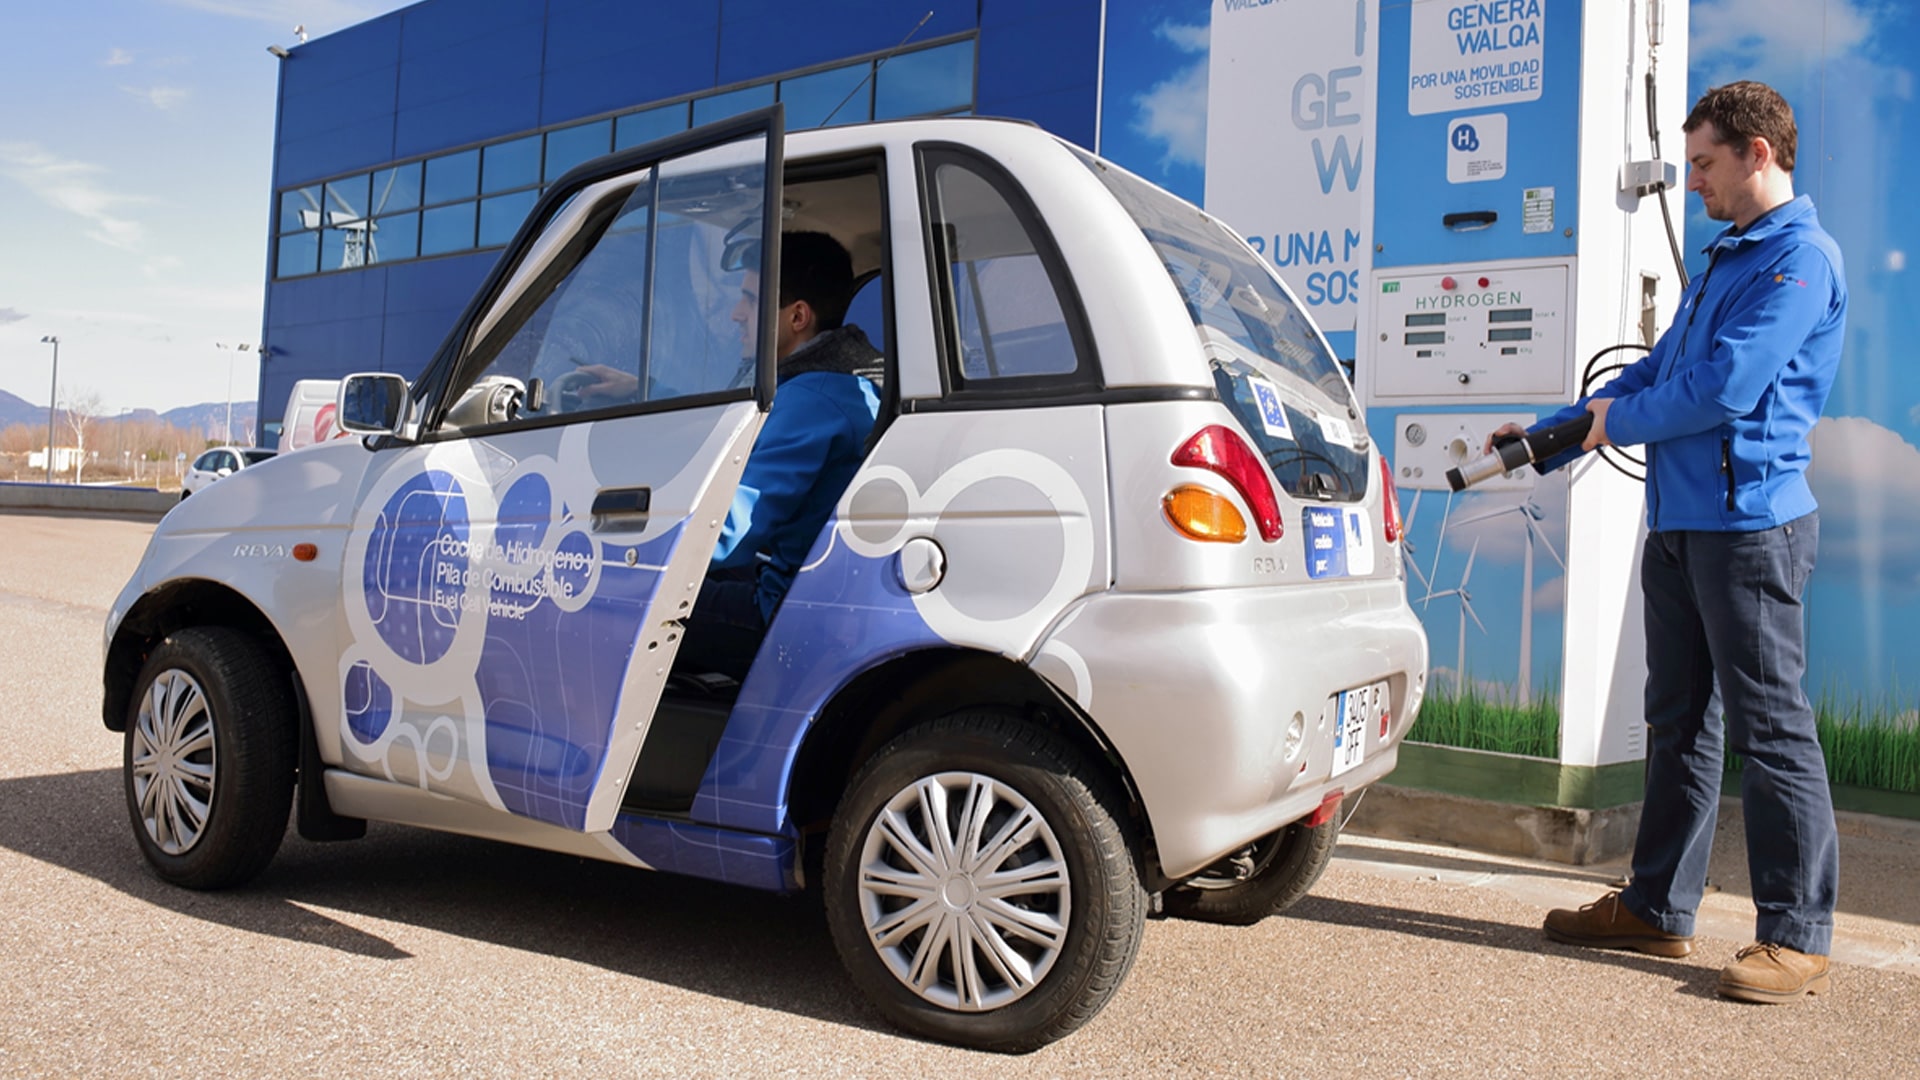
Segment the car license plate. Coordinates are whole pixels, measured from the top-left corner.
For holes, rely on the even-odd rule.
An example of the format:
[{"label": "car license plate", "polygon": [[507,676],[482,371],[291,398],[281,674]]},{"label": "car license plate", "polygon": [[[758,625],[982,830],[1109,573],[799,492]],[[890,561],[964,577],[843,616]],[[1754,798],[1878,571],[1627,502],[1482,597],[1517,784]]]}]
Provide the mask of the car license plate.
[{"label": "car license plate", "polygon": [[1341,692],[1336,696],[1335,715],[1336,720],[1330,776],[1337,776],[1357,766],[1364,760],[1370,733],[1383,729],[1388,707],[1388,693],[1386,681],[1380,681],[1368,686]]}]

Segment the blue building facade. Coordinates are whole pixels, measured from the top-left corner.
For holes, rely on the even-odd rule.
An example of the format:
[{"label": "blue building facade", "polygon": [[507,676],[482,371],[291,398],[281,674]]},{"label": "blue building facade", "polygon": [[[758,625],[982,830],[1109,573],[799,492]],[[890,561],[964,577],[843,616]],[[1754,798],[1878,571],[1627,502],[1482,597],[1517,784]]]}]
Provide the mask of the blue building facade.
[{"label": "blue building facade", "polygon": [[294,381],[376,369],[415,377],[547,183],[586,159],[780,100],[790,128],[915,116],[975,114],[1026,118],[1083,145],[1094,145],[1098,121],[1101,0],[988,0],[933,8],[876,0],[429,0],[294,48],[281,67],[261,379],[261,420],[275,424]]}]

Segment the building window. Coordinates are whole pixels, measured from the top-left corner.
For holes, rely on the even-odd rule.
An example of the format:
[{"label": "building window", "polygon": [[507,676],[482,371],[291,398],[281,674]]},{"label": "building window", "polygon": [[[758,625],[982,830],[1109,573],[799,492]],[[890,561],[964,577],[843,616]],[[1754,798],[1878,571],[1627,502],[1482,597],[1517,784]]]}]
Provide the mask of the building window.
[{"label": "building window", "polygon": [[416,258],[420,254],[420,215],[417,211],[375,218],[373,232],[369,239],[368,262],[386,262]]},{"label": "building window", "polygon": [[541,136],[535,135],[484,147],[482,161],[481,194],[491,194],[536,185],[541,181]]},{"label": "building window", "polygon": [[971,40],[890,57],[880,64],[876,75],[874,119],[892,119],[943,113],[971,106],[974,99],[975,44]]},{"label": "building window", "polygon": [[372,196],[372,212],[377,215],[415,209],[421,205],[421,162],[413,162],[405,165],[379,170],[373,173]]},{"label": "building window", "polygon": [[611,148],[613,123],[609,119],[547,133],[543,180],[550,183],[573,167],[608,153]]},{"label": "building window", "polygon": [[689,116],[690,103],[682,102],[672,105],[650,109],[617,118],[615,130],[615,149],[620,151],[690,129]]},{"label": "building window", "polygon": [[976,40],[968,37],[756,82],[393,165],[371,171],[287,188],[278,192],[274,278],[286,278],[498,246],[508,243],[543,189],[570,169],[613,150],[623,150],[779,101],[785,104],[788,130],[909,117],[967,114],[973,110]]},{"label": "building window", "polygon": [[475,246],[475,219],[476,203],[464,202],[423,211],[419,255],[424,256],[444,254],[470,249]]},{"label": "building window", "polygon": [[771,82],[695,99],[693,103],[693,122],[695,126],[720,120],[773,104],[775,99],[775,86]]},{"label": "building window", "polygon": [[872,118],[872,62],[863,62],[782,81],[779,85],[779,98],[786,106],[785,122],[788,130],[801,130],[824,126],[864,122]]},{"label": "building window", "polygon": [[478,193],[479,169],[479,150],[467,150],[460,153],[429,159],[425,162],[425,204],[434,204],[472,197]]}]

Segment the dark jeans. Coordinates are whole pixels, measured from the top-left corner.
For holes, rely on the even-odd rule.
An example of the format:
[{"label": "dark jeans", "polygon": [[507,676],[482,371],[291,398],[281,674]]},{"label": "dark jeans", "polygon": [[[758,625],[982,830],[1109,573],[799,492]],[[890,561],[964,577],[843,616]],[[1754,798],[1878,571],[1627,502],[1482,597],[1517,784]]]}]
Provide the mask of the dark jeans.
[{"label": "dark jeans", "polygon": [[[1647,536],[1642,564],[1648,670],[1644,716],[1650,726],[1646,798],[1634,852],[1632,880],[1621,898],[1629,910],[1665,932],[1690,935],[1704,887],[1717,815],[1725,751],[1743,757],[1742,798],[1752,896],[1758,910],[1756,939],[1815,955],[1829,953],[1838,877],[1837,837],[1825,765],[1802,680],[1805,664],[1802,594],[1815,562],[1819,518],[1809,515],[1769,530],[1743,533],[1663,532]],[[1707,712],[1717,677],[1725,717]]]},{"label": "dark jeans", "polygon": [[721,672],[743,682],[768,628],[755,598],[757,568],[711,571],[705,580],[685,625],[685,635],[673,666],[676,672]]}]

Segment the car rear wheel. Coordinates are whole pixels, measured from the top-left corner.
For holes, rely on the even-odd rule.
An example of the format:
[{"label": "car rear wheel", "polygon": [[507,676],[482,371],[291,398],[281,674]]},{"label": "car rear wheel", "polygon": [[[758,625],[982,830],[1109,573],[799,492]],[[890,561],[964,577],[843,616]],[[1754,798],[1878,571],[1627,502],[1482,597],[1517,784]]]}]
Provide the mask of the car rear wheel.
[{"label": "car rear wheel", "polygon": [[1307,896],[1330,862],[1341,827],[1337,815],[1314,827],[1296,822],[1219,861],[1165,894],[1163,902],[1167,914],[1192,920],[1233,925],[1250,925],[1289,909]]},{"label": "car rear wheel", "polygon": [[134,833],[145,857],[163,879],[189,888],[214,889],[236,886],[256,876],[272,859],[286,831],[296,767],[295,712],[284,673],[259,641],[228,628],[183,629],[164,638],[143,666],[129,710],[124,741],[124,787]]},{"label": "car rear wheel", "polygon": [[1070,743],[1009,713],[982,709],[956,714],[907,731],[879,752],[858,774],[833,821],[826,858],[826,912],[840,956],[854,980],[892,1023],[913,1033],[977,1049],[1026,1053],[1079,1028],[1105,1005],[1130,970],[1142,933],[1146,901],[1111,789]]}]

